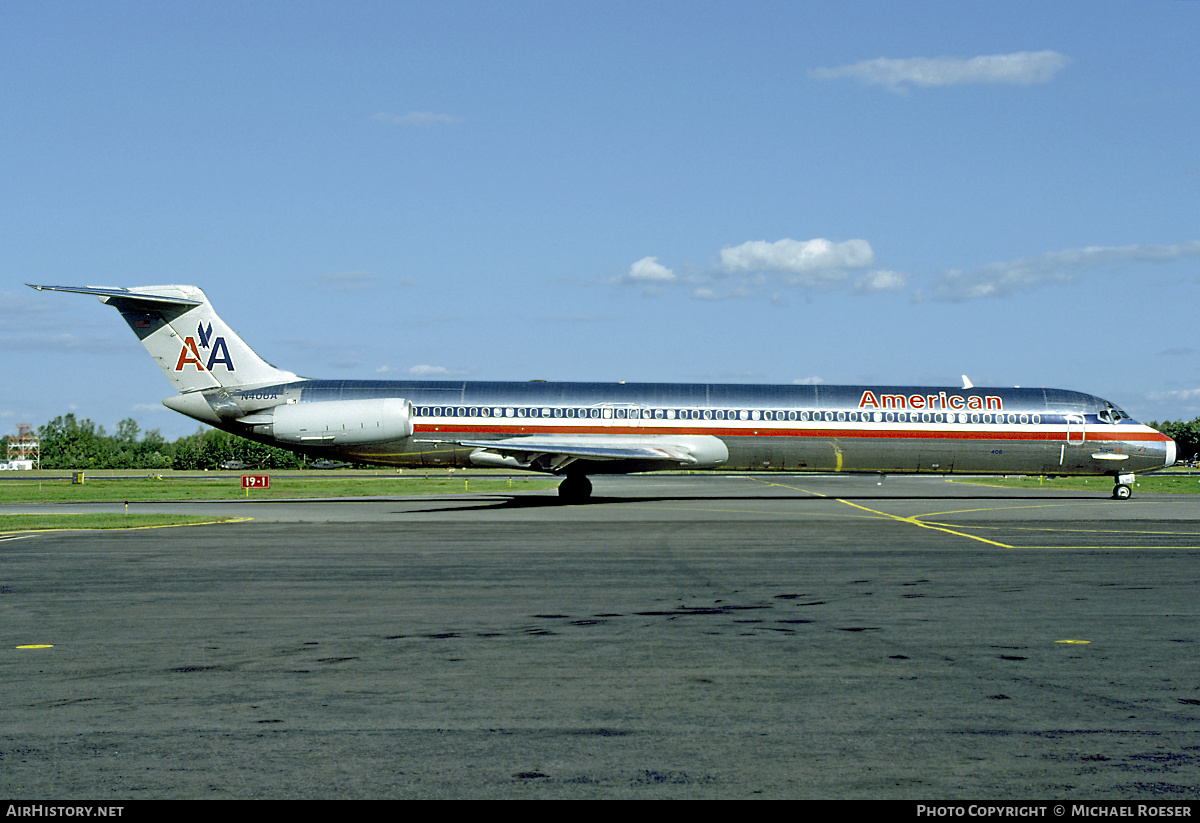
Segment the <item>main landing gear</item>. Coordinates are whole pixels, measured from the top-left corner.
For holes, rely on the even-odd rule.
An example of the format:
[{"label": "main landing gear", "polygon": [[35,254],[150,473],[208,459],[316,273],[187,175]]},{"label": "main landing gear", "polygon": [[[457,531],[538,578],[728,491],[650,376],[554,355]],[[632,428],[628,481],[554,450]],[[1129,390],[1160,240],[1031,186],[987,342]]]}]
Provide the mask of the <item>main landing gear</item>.
[{"label": "main landing gear", "polygon": [[580,474],[568,474],[558,488],[558,494],[561,501],[570,503],[586,501],[590,497],[592,490],[592,484],[586,475]]}]

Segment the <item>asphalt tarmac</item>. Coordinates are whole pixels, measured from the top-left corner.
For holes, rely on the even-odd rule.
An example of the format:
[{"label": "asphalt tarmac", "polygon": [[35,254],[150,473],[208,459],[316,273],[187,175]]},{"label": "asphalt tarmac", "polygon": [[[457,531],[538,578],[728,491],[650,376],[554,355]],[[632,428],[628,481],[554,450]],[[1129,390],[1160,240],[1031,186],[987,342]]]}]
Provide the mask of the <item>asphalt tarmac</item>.
[{"label": "asphalt tarmac", "polygon": [[652,475],[596,479],[592,503],[560,506],[552,493],[336,501],[132,504],[130,510],[230,514],[254,519],[234,524],[138,531],[54,533],[0,539],[0,795],[30,799],[247,798],[632,798],[1187,799],[1200,798],[1200,496],[1141,495],[1116,503],[1102,481],[1095,493],[1021,492],[920,478]]}]

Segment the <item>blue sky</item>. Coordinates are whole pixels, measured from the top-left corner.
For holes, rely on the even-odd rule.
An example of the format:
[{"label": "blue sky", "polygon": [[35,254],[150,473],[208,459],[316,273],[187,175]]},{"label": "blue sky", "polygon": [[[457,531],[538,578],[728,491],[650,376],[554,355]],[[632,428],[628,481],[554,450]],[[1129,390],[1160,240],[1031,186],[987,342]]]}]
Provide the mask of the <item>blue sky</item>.
[{"label": "blue sky", "polygon": [[129,286],[180,282],[202,286],[223,318],[271,363],[311,377],[952,384],[1050,386],[1099,394],[1144,420],[1200,416],[1200,2],[453,2],[434,2],[4,2],[0,15],[0,432],[72,412],[112,428],[125,416],[174,438],[197,426],[160,405],[172,389],[116,313],[87,297],[33,292],[22,283]]}]

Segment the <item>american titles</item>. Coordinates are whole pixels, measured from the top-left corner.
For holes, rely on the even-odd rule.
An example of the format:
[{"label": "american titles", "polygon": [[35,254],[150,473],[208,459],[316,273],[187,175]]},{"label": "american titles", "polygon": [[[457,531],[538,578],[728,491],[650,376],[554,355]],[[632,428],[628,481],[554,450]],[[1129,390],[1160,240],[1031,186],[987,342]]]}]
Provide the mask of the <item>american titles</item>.
[{"label": "american titles", "polygon": [[908,409],[931,410],[967,410],[998,411],[1003,410],[1003,399],[999,396],[983,396],[973,395],[965,397],[958,395],[949,395],[944,391],[933,394],[877,394],[873,391],[867,390],[861,394],[858,409],[888,409],[903,410]]}]

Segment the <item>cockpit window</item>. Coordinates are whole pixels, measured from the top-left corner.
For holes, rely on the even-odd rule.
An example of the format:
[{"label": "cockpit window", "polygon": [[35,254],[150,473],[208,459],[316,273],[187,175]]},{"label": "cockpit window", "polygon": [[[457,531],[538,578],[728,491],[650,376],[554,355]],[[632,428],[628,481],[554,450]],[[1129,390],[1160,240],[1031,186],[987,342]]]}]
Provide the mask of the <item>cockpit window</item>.
[{"label": "cockpit window", "polygon": [[1114,424],[1118,423],[1123,419],[1132,419],[1127,413],[1116,407],[1109,404],[1104,410],[1100,412],[1098,416],[1102,421],[1109,422]]}]

